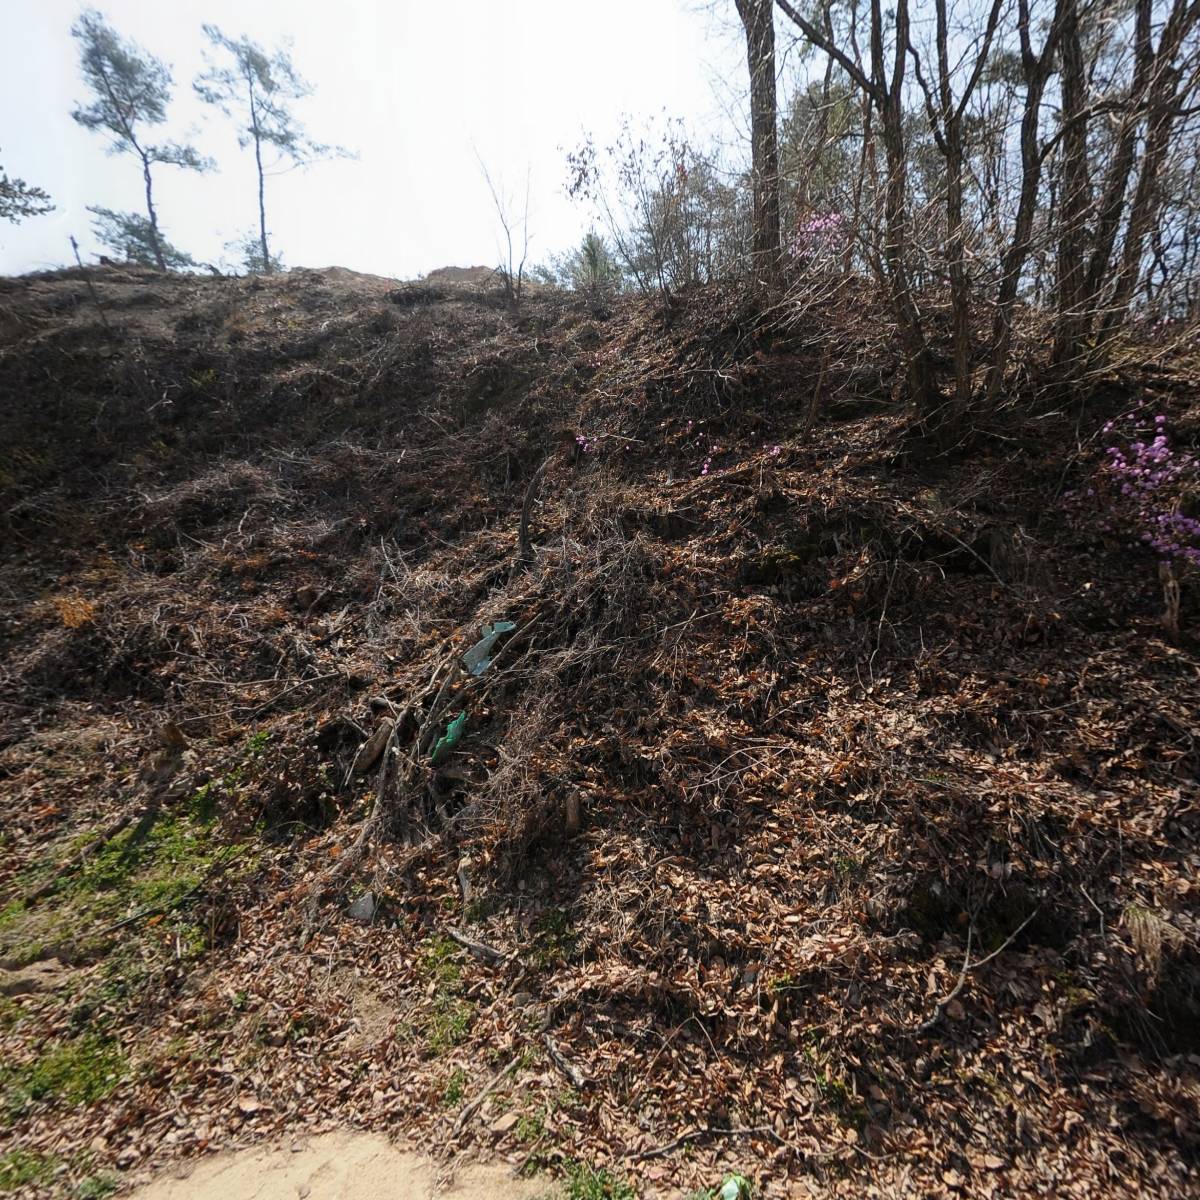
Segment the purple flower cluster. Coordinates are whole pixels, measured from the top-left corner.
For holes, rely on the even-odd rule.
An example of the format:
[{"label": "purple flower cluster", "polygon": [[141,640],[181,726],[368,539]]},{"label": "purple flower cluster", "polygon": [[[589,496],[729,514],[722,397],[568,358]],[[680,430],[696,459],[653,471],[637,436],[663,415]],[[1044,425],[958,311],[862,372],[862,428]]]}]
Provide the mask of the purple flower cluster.
[{"label": "purple flower cluster", "polygon": [[590,453],[595,450],[598,443],[597,439],[580,434],[576,434],[575,441],[582,453]]},{"label": "purple flower cluster", "polygon": [[793,257],[808,258],[818,254],[835,251],[842,245],[846,230],[845,220],[841,214],[833,212],[815,212],[798,222],[788,247]]},{"label": "purple flower cluster", "polygon": [[[1102,486],[1118,520],[1164,560],[1200,566],[1200,521],[1180,512],[1181,498],[1200,482],[1200,461],[1193,455],[1173,449],[1165,431],[1166,417],[1159,414],[1154,421],[1153,439],[1132,441],[1127,447],[1109,446],[1101,474]],[[1104,426],[1104,433],[1113,433],[1113,422]]]}]

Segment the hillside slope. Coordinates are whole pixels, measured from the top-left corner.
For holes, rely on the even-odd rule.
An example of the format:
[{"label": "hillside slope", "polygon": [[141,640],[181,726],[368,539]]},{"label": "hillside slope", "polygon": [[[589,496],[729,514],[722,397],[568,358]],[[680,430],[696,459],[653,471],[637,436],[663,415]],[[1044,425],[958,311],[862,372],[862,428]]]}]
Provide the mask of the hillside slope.
[{"label": "hillside slope", "polygon": [[[762,324],[741,296],[713,290],[686,298],[671,320],[632,300],[601,316],[554,290],[532,293],[518,321],[481,279],[402,284],[334,269],[247,280],[201,279],[106,267],[0,283],[0,755],[4,1093],[0,1180],[60,1194],[132,1179],[160,1162],[299,1130],[356,1125],[509,1156],[525,1169],[651,1196],[711,1186],[734,1168],[777,1195],[1164,1195],[1195,1192],[1200,1012],[1196,775],[1200,693],[1195,642],[1165,634],[1155,565],[1062,504],[1098,461],[1105,417],[1146,399],[1186,438],[1200,424],[1182,366],[1129,369],[1102,382],[1087,404],[1009,412],[970,446],[937,452],[909,436],[871,296]],[[511,622],[478,676],[460,658],[494,622]]]}]

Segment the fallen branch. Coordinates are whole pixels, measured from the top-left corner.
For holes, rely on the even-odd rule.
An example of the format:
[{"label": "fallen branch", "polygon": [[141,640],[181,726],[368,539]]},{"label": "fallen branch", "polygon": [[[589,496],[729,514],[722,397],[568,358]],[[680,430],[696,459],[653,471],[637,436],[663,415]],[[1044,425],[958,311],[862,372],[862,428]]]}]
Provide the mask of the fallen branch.
[{"label": "fallen branch", "polygon": [[632,1156],[632,1161],[637,1162],[665,1156],[688,1143],[704,1138],[768,1137],[782,1145],[789,1145],[771,1126],[739,1128],[725,1128],[705,1126],[680,1135],[668,1143]]},{"label": "fallen branch", "polygon": [[516,1068],[522,1058],[519,1054],[512,1058],[462,1110],[453,1127],[453,1136],[458,1136],[464,1127],[485,1100],[495,1089],[504,1078]]},{"label": "fallen branch", "polygon": [[110,842],[136,820],[140,820],[149,815],[157,805],[155,804],[126,814],[107,827],[75,855],[62,864],[48,879],[24,895],[21,899],[22,905],[30,905],[42,899],[55,890],[64,877],[85,866],[89,857]]},{"label": "fallen branch", "polygon": [[543,1040],[552,1062],[568,1079],[576,1089],[582,1091],[587,1087],[588,1081],[581,1071],[567,1060],[559,1047],[548,1032],[543,1034]]},{"label": "fallen branch", "polygon": [[503,963],[509,957],[502,952],[486,944],[473,940],[459,930],[453,927],[445,926],[443,931],[454,941],[482,960],[495,964]]},{"label": "fallen branch", "polygon": [[533,506],[546,470],[553,456],[545,459],[535,472],[528,485],[523,502],[518,533],[518,554],[515,569],[532,561],[532,550],[529,540],[529,525]]},{"label": "fallen branch", "polygon": [[232,845],[224,853],[214,860],[201,878],[191,887],[170,901],[147,906],[120,920],[99,930],[94,936],[103,937],[127,927],[147,918],[172,912],[199,896],[206,885],[221,868],[234,857],[238,847]]},{"label": "fallen branch", "polygon": [[970,963],[970,952],[974,929],[974,922],[969,926],[963,964],[955,984],[951,991],[936,1004],[934,1014],[911,1030],[918,1035],[926,1033],[936,1026],[948,1005],[955,999],[961,991],[969,973],[991,961],[1004,951],[1040,912],[1040,905],[1008,936],[1002,945],[975,963]]}]

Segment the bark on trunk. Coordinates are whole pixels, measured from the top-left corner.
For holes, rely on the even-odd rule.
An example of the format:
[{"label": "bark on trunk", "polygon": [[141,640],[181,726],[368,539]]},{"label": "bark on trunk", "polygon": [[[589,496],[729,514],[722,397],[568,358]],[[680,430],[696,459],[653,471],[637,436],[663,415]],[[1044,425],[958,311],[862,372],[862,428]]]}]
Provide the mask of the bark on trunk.
[{"label": "bark on trunk", "polygon": [[1062,98],[1062,186],[1059,211],[1060,230],[1056,268],[1057,320],[1053,359],[1057,365],[1065,365],[1077,356],[1086,324],[1084,287],[1086,278],[1087,217],[1091,199],[1088,163],[1087,76],[1082,47],[1077,0],[1065,0],[1061,40]]},{"label": "bark on trunk", "polygon": [[770,285],[777,281],[780,267],[780,206],[773,6],[771,0],[737,0],[737,6],[745,31],[751,95],[752,168],[753,180],[753,254],[756,274],[759,280]]},{"label": "bark on trunk", "polygon": [[141,156],[151,245],[158,269],[163,271],[167,270],[160,237],[156,212],[153,201],[150,161],[145,153],[139,152]]},{"label": "bark on trunk", "polygon": [[250,113],[251,117],[258,185],[258,202],[262,267],[263,273],[272,273],[272,266],[269,249],[265,213],[265,181],[261,147],[262,139],[258,119],[252,79],[248,84]]},{"label": "bark on trunk", "polygon": [[1003,259],[993,319],[992,342],[986,385],[987,402],[991,407],[997,403],[1007,367],[1011,347],[1013,310],[1021,276],[1028,257],[1041,177],[1042,157],[1039,144],[1039,131],[1041,103],[1055,56],[1063,4],[1060,0],[1040,56],[1033,53],[1030,32],[1029,0],[1019,0],[1019,26],[1026,93],[1020,136],[1022,171],[1020,194],[1012,239]]}]

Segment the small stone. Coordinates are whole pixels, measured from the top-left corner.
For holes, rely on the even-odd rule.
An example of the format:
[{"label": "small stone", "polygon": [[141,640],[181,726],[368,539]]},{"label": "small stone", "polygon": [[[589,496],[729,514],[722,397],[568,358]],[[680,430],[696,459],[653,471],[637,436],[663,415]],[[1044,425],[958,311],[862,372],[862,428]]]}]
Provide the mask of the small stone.
[{"label": "small stone", "polygon": [[353,902],[347,909],[347,914],[351,919],[368,925],[373,920],[377,907],[376,899],[373,892],[368,891]]},{"label": "small stone", "polygon": [[502,1135],[513,1129],[517,1124],[519,1120],[519,1116],[516,1112],[510,1111],[501,1116],[491,1124],[490,1128],[492,1132],[498,1135]]}]

